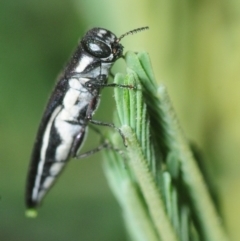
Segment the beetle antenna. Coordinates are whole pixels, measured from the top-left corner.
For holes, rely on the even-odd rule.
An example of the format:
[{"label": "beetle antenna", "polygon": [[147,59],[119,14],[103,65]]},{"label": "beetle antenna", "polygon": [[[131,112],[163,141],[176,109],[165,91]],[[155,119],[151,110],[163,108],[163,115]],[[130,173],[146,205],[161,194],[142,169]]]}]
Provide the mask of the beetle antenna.
[{"label": "beetle antenna", "polygon": [[145,30],[148,30],[150,28],[147,26],[145,27],[143,27],[132,30],[127,32],[119,37],[116,41],[116,42],[120,42],[121,40],[121,39],[130,34],[134,34]]}]

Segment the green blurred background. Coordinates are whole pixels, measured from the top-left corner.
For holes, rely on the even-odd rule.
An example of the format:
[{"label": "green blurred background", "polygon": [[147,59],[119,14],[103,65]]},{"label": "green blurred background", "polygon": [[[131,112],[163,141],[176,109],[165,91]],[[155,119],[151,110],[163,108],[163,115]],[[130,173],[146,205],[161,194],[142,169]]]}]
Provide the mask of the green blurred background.
[{"label": "green blurred background", "polygon": [[[35,220],[24,218],[24,189],[30,154],[43,109],[54,85],[56,77],[68,59],[78,40],[88,29],[98,26],[111,30],[118,36],[137,27],[150,26],[150,31],[127,37],[122,42],[126,50],[139,51],[143,50],[149,52],[157,80],[166,84],[182,127],[187,137],[199,146],[204,154],[207,166],[217,186],[225,224],[232,240],[240,240],[240,191],[240,58],[240,4],[238,0],[221,1],[195,1],[187,0],[179,2],[175,0],[165,1],[129,0],[109,1],[85,0],[52,1],[2,0],[0,4],[0,241],[23,240],[39,241],[46,240],[126,240],[127,238],[121,218],[121,212],[113,196],[110,192],[103,174],[101,161],[102,157],[98,154],[93,157],[70,163],[58,182],[51,191],[39,211],[39,217]],[[111,120],[113,106],[112,90],[104,91],[103,102],[95,119]],[[96,142],[87,141],[87,148],[96,147]]]}]

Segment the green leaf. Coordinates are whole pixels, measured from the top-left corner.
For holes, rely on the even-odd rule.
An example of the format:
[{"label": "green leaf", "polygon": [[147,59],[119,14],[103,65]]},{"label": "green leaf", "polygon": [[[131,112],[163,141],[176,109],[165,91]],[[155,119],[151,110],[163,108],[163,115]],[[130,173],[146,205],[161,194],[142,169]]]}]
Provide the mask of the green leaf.
[{"label": "green leaf", "polygon": [[[148,55],[144,53],[136,53],[128,52],[125,57],[127,65],[127,76],[117,74],[114,81],[118,84],[124,84],[130,86],[134,85],[137,89],[125,88],[115,88],[115,96],[117,113],[114,119],[118,118],[127,146],[124,156],[110,150],[105,152],[106,158],[104,165],[105,172],[112,190],[121,206],[127,229],[133,240],[159,240],[166,241],[183,240],[214,240],[223,241],[227,239],[215,208],[210,196],[202,175],[199,170],[190,148],[182,132],[176,117],[165,87],[162,85],[158,86],[155,80]],[[119,146],[119,137],[115,134],[108,139],[114,147]]]}]

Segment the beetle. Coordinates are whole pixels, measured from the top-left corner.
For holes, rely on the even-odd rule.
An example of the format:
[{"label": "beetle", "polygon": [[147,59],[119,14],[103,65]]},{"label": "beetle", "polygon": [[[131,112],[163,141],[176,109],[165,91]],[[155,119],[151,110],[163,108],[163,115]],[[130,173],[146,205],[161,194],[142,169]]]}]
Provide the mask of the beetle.
[{"label": "beetle", "polygon": [[118,130],[124,141],[124,137],[119,129],[112,124],[98,121],[92,119],[94,112],[98,106],[100,90],[105,87],[114,87],[118,86],[123,87],[132,88],[132,86],[127,86],[107,83],[111,68],[117,59],[123,56],[123,47],[120,43],[121,39],[127,35],[132,34],[149,28],[143,27],[128,32],[122,35],[118,38],[110,31],[103,28],[94,28],[88,31],[82,39],[69,62],[60,76],[49,100],[42,118],[36,137],[31,157],[27,178],[25,202],[28,209],[35,209],[40,203],[66,165],[70,158],[79,157],[78,152],[83,144],[89,122],[98,125],[111,126]]}]

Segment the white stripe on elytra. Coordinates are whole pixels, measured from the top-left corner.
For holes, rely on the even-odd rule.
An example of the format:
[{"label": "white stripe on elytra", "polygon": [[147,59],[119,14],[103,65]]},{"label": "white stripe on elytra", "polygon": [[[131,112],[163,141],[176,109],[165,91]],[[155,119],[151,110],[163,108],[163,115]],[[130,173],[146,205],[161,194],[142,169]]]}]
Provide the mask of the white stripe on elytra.
[{"label": "white stripe on elytra", "polygon": [[51,186],[55,179],[55,177],[48,176],[44,182],[44,186],[43,184],[44,189],[40,190],[38,194],[38,200],[41,200],[44,196],[46,192],[46,189],[50,187],[48,186]]},{"label": "white stripe on elytra", "polygon": [[40,187],[41,176],[46,158],[46,152],[48,145],[50,137],[50,132],[52,124],[55,118],[59,112],[62,107],[60,106],[58,106],[53,112],[49,121],[47,125],[46,129],[44,133],[42,145],[40,156],[40,161],[38,165],[36,178],[32,194],[32,198],[33,200],[37,200],[38,198],[39,187]]},{"label": "white stripe on elytra", "polygon": [[80,83],[78,79],[74,78],[73,78],[69,80],[69,84],[70,88],[72,88],[76,90],[80,91],[83,87]]},{"label": "white stripe on elytra", "polygon": [[79,117],[79,112],[83,109],[88,105],[92,98],[92,97],[91,93],[87,92],[81,92],[75,89],[69,89],[66,94],[63,101],[64,109],[61,110],[54,123],[55,127],[58,131],[58,133],[62,141],[60,145],[56,148],[55,158],[59,161],[66,160],[69,154],[69,151],[75,138],[78,133],[81,133],[81,129],[84,128],[80,125],[71,125],[73,124],[66,122],[69,121],[77,121],[78,115]]}]

